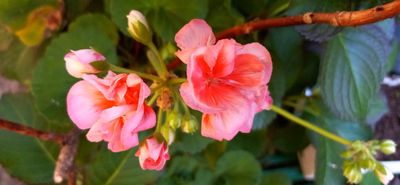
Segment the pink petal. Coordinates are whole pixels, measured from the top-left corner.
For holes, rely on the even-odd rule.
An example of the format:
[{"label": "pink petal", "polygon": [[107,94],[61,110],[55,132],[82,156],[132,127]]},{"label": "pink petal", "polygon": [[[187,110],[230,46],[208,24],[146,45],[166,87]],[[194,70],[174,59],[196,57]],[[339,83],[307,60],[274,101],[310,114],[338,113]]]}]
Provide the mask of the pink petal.
[{"label": "pink petal", "polygon": [[196,49],[186,49],[184,50],[179,50],[175,52],[175,54],[183,63],[188,64],[190,60],[190,58],[192,54],[195,50]]},{"label": "pink petal", "polygon": [[214,43],[215,43],[215,37],[210,26],[203,20],[199,19],[193,19],[179,30],[175,36],[175,40],[177,44],[178,47],[183,50],[196,48],[198,47],[210,45]]},{"label": "pink petal", "polygon": [[130,110],[131,110],[132,106],[126,105],[124,106],[116,106],[102,111],[97,121],[90,129],[86,136],[89,141],[96,142],[103,140],[108,141],[112,138],[114,133],[113,132],[115,125],[116,124],[120,124],[123,115],[124,115]]},{"label": "pink petal", "polygon": [[100,92],[88,82],[82,80],[73,85],[69,91],[67,97],[67,112],[72,121],[81,129],[86,129],[91,127],[97,120],[100,116],[100,113],[105,109],[110,107],[114,105],[114,102],[105,99]]},{"label": "pink petal", "polygon": [[154,110],[149,106],[145,104],[144,103],[143,109],[144,107],[144,113],[141,120],[139,125],[138,125],[134,131],[135,132],[137,132],[147,130],[152,128],[155,127],[156,123],[156,116]]},{"label": "pink petal", "polygon": [[[226,139],[224,140],[230,140],[240,131],[248,132],[249,127],[251,128],[253,119],[255,114],[250,105],[250,102],[241,106],[233,107],[222,112],[211,114],[205,114],[203,115],[201,132],[203,136],[209,137],[218,140]],[[251,120],[251,122],[248,121]]]},{"label": "pink petal", "polygon": [[263,79],[264,84],[269,82],[272,72],[273,67],[272,66],[272,62],[270,54],[266,48],[260,44],[258,43],[249,43],[251,44],[247,44],[242,47],[238,47],[237,50],[237,54],[251,54],[257,56],[261,62],[265,64],[265,72],[264,81]]},{"label": "pink petal", "polygon": [[209,65],[213,72],[213,76],[216,77],[222,77],[227,75],[231,73],[232,72],[234,67],[235,51],[236,42],[234,40],[230,39],[225,39],[218,41],[216,45],[214,46],[209,47],[207,52],[205,53],[204,58],[205,60]]},{"label": "pink petal", "polygon": [[180,93],[184,101],[187,105],[193,109],[200,111],[204,113],[211,113],[221,111],[221,108],[212,107],[202,102],[197,99],[198,98],[195,94],[193,87],[187,82],[186,82],[182,84],[180,88]]},{"label": "pink petal", "polygon": [[256,87],[265,84],[264,80],[265,72],[265,66],[255,55],[247,54],[242,54],[235,57],[235,66],[233,71],[230,75],[225,78],[235,85],[243,86],[246,88]]}]

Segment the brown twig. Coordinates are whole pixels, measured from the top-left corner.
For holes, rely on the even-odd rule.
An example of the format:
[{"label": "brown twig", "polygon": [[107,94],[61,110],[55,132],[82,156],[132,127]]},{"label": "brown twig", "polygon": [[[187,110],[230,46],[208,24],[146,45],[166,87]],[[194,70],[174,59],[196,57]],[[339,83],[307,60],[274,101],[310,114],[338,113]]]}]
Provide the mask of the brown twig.
[{"label": "brown twig", "polygon": [[[251,33],[251,32],[265,29],[273,27],[279,27],[299,25],[312,24],[328,24],[339,27],[356,26],[368,24],[380,21],[394,16],[400,14],[400,0],[395,0],[389,3],[364,10],[354,11],[344,11],[329,13],[316,13],[310,12],[300,15],[256,20],[240,25],[229,28],[221,32],[216,34],[217,39],[220,39],[234,37],[239,35]],[[170,63],[168,65],[168,69],[173,69],[177,67],[181,63],[179,59],[175,59]]]},{"label": "brown twig", "polygon": [[80,131],[76,128],[74,128],[67,136],[63,144],[59,154],[54,173],[53,178],[53,179],[55,183],[59,183],[63,182],[64,179],[68,179],[68,184],[71,185],[75,185],[76,183],[76,178],[75,167],[74,163],[77,150],[79,142],[79,137]]},{"label": "brown twig", "polygon": [[51,141],[55,142],[59,144],[62,144],[64,140],[65,136],[64,135],[48,132],[41,131],[24,125],[19,124],[9,121],[0,119],[0,129],[6,130],[17,133],[22,135],[34,137],[39,139],[47,141]]},{"label": "brown twig", "polygon": [[400,0],[396,0],[389,3],[364,10],[356,11],[343,11],[331,13],[314,13],[310,12],[300,15],[259,20],[249,22],[242,25],[236,26],[223,31],[217,34],[218,39],[233,37],[243,34],[247,34],[253,31],[260,30],[272,27],[278,27],[298,25],[309,24],[329,24],[333,26],[343,27],[348,26],[356,26],[368,24],[380,21],[394,16],[400,13]]}]

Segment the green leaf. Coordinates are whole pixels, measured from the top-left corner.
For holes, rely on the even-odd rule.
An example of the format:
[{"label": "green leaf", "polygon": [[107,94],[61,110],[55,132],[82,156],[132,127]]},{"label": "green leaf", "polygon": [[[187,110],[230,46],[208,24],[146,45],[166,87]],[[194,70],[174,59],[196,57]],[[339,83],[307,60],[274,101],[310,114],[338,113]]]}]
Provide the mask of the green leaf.
[{"label": "green leaf", "polygon": [[[97,21],[101,21],[105,19],[95,20],[97,16],[87,15],[93,19],[92,21],[87,21],[88,17],[87,16],[83,16],[77,19],[75,22],[85,24],[81,26],[72,22],[73,29],[66,33],[62,34],[58,37],[52,40],[47,49],[43,57],[40,61],[34,72],[32,84],[33,86],[33,91],[38,108],[48,119],[60,122],[59,124],[70,125],[69,119],[66,113],[66,103],[65,101],[67,93],[72,84],[78,80],[70,76],[65,69],[65,64],[63,57],[71,50],[77,50],[92,47],[104,55],[109,63],[117,63],[116,49],[113,41],[108,32],[100,28],[101,25],[108,25],[108,23],[94,23]],[[80,20],[84,18],[84,22]]]},{"label": "green leaf", "polygon": [[384,66],[387,59],[387,41],[383,37],[381,31],[372,26],[367,27],[353,28],[348,28],[343,31],[330,40],[323,58],[319,75],[323,99],[326,104],[335,114],[344,119],[351,120],[365,120],[373,98],[377,92],[384,75]]},{"label": "green leaf", "polygon": [[239,0],[233,0],[232,3],[236,9],[237,9],[241,12],[242,12],[246,15],[257,15],[263,13],[263,10],[265,10],[265,8],[268,2],[268,0],[249,0],[245,1]]},{"label": "green leaf", "polygon": [[268,173],[264,175],[263,176],[260,185],[291,185],[292,183],[291,179],[284,173],[276,172],[271,172],[273,173]]},{"label": "green leaf", "polygon": [[52,143],[48,143],[29,137],[23,136],[13,133],[4,131],[0,131],[0,162],[2,166],[4,166],[11,176],[17,177],[17,178],[30,184],[53,184],[53,174],[55,166],[55,162],[56,156],[54,155],[58,149],[56,145]]},{"label": "green leaf", "polygon": [[141,11],[146,17],[149,23],[154,30],[157,35],[165,41],[173,41],[176,32],[185,24],[194,18],[203,18],[207,15],[208,7],[208,1],[204,0],[193,0],[189,1],[183,0],[148,0],[144,1],[138,0],[127,0],[123,1],[117,0],[111,0],[109,9],[113,20],[117,25],[120,30],[127,35],[128,35],[127,29],[128,25],[126,16],[129,14],[130,10],[135,9]]},{"label": "green leaf", "polygon": [[261,167],[257,160],[250,153],[243,151],[231,151],[226,153],[218,160],[216,170],[216,174],[221,177],[225,180],[226,184],[233,185],[245,185],[243,184],[249,185],[256,184],[260,182],[261,174]]},{"label": "green leaf", "polygon": [[[52,184],[52,178],[54,170],[56,155],[59,147],[53,143],[44,142],[34,138],[20,135],[5,131],[0,131],[0,162],[7,170],[11,175],[31,184]],[[54,125],[48,124],[44,118],[36,111],[32,101],[32,97],[28,94],[9,94],[3,96],[0,100],[0,118],[18,123],[42,130],[54,130]]]},{"label": "green leaf", "polygon": [[196,132],[192,134],[187,134],[179,132],[177,132],[176,140],[173,145],[172,144],[170,149],[171,153],[180,152],[184,152],[192,154],[195,154],[200,152],[206,148],[208,144],[214,141],[210,139],[205,137],[201,136],[199,131]]},{"label": "green leaf", "polygon": [[228,149],[233,150],[238,150],[240,149],[245,150],[251,153],[256,156],[259,156],[264,153],[267,136],[265,128],[264,130],[259,130],[253,131],[249,133],[244,134],[244,133],[239,134],[233,139],[229,142],[228,143]]},{"label": "green leaf", "polygon": [[118,32],[117,28],[112,21],[108,19],[105,15],[101,14],[86,14],[84,15],[83,15],[69,26],[69,31],[79,30],[92,29],[94,28],[100,30],[104,31],[112,40],[115,45],[117,45],[119,39]]},{"label": "green leaf", "polygon": [[213,29],[214,32],[218,32],[236,25],[244,23],[244,17],[232,7],[231,2],[231,0],[210,0],[209,3],[209,12],[207,16],[207,21]]},{"label": "green leaf", "polygon": [[154,184],[157,178],[157,173],[153,171],[142,170],[139,165],[138,158],[134,157],[133,149],[126,152],[114,153],[106,149],[107,148],[103,146],[101,150],[96,152],[94,159],[86,167],[86,173],[85,180],[87,184],[94,185],[128,185],[133,184],[137,185]]},{"label": "green leaf", "polygon": [[376,176],[373,172],[369,172],[365,174],[364,173],[363,178],[360,184],[361,185],[381,185],[381,183],[378,177],[376,177]]},{"label": "green leaf", "polygon": [[50,122],[43,117],[37,110],[35,106],[33,96],[27,93],[19,93],[17,94],[9,94],[5,95],[0,98],[0,117],[3,119],[15,122],[24,125],[41,130],[46,131],[58,131],[66,129],[55,123]]}]

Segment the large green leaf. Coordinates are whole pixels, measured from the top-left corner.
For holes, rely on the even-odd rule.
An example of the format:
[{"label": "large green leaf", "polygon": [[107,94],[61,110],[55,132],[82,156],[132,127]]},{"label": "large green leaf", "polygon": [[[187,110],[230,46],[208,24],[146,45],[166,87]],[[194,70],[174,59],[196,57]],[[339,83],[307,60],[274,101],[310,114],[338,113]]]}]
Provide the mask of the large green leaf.
[{"label": "large green leaf", "polygon": [[103,31],[108,34],[109,38],[111,38],[115,45],[119,44],[118,43],[119,38],[117,30],[117,28],[112,21],[108,19],[105,15],[99,14],[87,14],[82,16],[74,22],[69,26],[69,30],[81,30],[97,28],[99,30]]},{"label": "large green leaf", "polygon": [[264,175],[263,175],[261,183],[261,185],[292,185],[292,182],[290,178],[285,173],[279,172],[271,172],[273,173],[268,173]]},{"label": "large green leaf", "polygon": [[245,185],[243,184],[250,185],[257,184],[260,182],[261,174],[261,167],[257,160],[255,159],[253,155],[247,152],[238,150],[240,151],[231,151],[226,153],[218,160],[216,170],[216,174],[221,177],[222,177],[226,184],[233,185]]},{"label": "large green leaf", "polygon": [[357,28],[348,28],[338,34],[329,42],[325,53],[323,59],[320,70],[320,79],[321,91],[324,101],[333,112],[342,118],[349,120],[365,120],[373,98],[376,94],[384,74],[384,67],[388,54],[388,42],[382,30],[374,26],[366,26]]},{"label": "large green leaf", "polygon": [[106,149],[104,146],[101,150],[96,152],[94,158],[86,167],[86,175],[85,180],[87,184],[94,185],[128,185],[135,184],[139,185],[152,184],[156,181],[157,177],[157,173],[154,171],[150,171],[142,170],[139,165],[138,160],[133,154],[133,150],[125,152],[118,153],[114,153]]},{"label": "large green leaf", "polygon": [[[46,51],[44,57],[40,60],[38,65],[34,72],[33,81],[33,92],[36,99],[36,103],[40,111],[49,119],[58,121],[62,124],[70,124],[66,112],[65,101],[68,90],[77,79],[70,76],[65,69],[65,63],[63,59],[64,55],[70,51],[92,47],[101,53],[106,57],[108,62],[117,63],[116,49],[112,38],[110,38],[110,28],[106,28],[109,23],[104,18],[100,19],[96,18],[100,16],[90,15],[85,15],[76,20],[77,23],[81,23],[84,25],[80,25],[73,23],[71,25],[72,29],[56,38],[51,42]],[[91,21],[86,20],[91,18]],[[98,22],[105,21],[102,23]]]},{"label": "large green leaf", "polygon": [[126,16],[129,14],[130,10],[135,9],[140,11],[147,17],[148,21],[155,32],[160,37],[165,41],[172,41],[174,37],[176,32],[185,24],[189,21],[194,18],[203,18],[207,15],[208,7],[208,1],[204,0],[193,0],[189,1],[185,0],[148,0],[144,1],[140,0],[111,0],[109,9],[113,20],[117,25],[121,31],[127,34],[127,29],[128,25]]},{"label": "large green leaf", "polygon": [[20,93],[16,94],[7,94],[0,98],[0,118],[11,121],[41,130],[48,131],[58,131],[65,130],[65,127],[60,127],[63,126],[47,120],[37,111],[32,95],[25,93]]},{"label": "large green leaf", "polygon": [[[5,167],[10,174],[30,184],[52,184],[52,177],[54,169],[56,155],[58,150],[58,146],[52,143],[44,142],[34,138],[20,135],[6,131],[0,131],[0,164]],[[32,127],[43,130],[54,130],[54,125],[47,123],[37,111],[32,103],[32,97],[28,94],[17,94],[13,95],[9,94],[4,96],[0,100],[0,118],[8,120]]]}]

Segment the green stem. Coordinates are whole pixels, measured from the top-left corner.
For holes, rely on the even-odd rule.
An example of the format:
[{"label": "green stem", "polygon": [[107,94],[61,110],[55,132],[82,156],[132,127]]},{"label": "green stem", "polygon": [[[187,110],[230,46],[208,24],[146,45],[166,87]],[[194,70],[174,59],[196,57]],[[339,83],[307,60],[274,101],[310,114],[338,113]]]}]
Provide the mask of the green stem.
[{"label": "green stem", "polygon": [[146,103],[151,106],[157,99],[160,94],[159,91],[156,91],[151,97],[149,101]]},{"label": "green stem", "polygon": [[148,79],[155,81],[162,81],[162,79],[156,76],[146,73],[136,71],[129,69],[124,68],[110,64],[110,70],[115,71],[113,72],[126,73],[134,73],[139,76],[143,78]]},{"label": "green stem", "polygon": [[157,119],[157,123],[156,130],[155,132],[159,133],[161,132],[161,128],[163,117],[163,112],[161,108],[158,109]]},{"label": "green stem", "polygon": [[273,104],[271,110],[292,121],[307,128],[316,132],[321,135],[333,140],[344,145],[350,145],[351,143],[352,142],[348,140],[332,133],[321,128],[317,126],[290,113],[289,112],[274,105]]},{"label": "green stem", "polygon": [[164,61],[160,55],[158,50],[155,46],[154,43],[152,43],[148,45],[149,48],[151,52],[155,55],[158,62],[157,67],[159,69],[162,76],[163,77],[167,77],[168,73],[168,71]]},{"label": "green stem", "polygon": [[180,84],[185,82],[188,80],[185,78],[173,78],[169,80],[169,82],[168,80],[169,84],[173,85],[176,84]]}]

